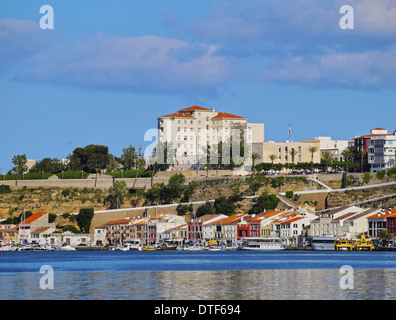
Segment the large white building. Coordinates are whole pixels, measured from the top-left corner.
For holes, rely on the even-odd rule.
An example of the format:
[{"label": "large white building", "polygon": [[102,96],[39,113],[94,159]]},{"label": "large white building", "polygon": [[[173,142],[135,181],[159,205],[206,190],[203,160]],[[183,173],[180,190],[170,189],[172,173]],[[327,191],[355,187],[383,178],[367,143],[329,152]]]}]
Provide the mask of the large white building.
[{"label": "large white building", "polygon": [[368,164],[370,164],[370,172],[376,172],[380,170],[387,170],[395,165],[396,139],[396,130],[390,135],[387,130],[382,128],[375,128],[370,131],[368,146],[368,151],[367,156],[368,160]]},{"label": "large white building", "polygon": [[222,140],[224,142],[243,141],[248,144],[264,142],[264,124],[260,123],[248,123],[247,118],[223,112],[217,112],[213,109],[209,109],[197,106],[190,107],[178,110],[178,112],[162,116],[158,118],[158,142],[171,144],[176,156],[176,164],[183,164],[187,165],[198,163],[200,158],[205,154],[205,149],[207,145],[215,145]]},{"label": "large white building", "polygon": [[347,148],[348,148],[350,141],[348,140],[332,140],[331,137],[319,136],[321,137],[315,137],[315,140],[320,142],[320,151],[322,155],[325,151],[329,151],[332,156],[333,160],[338,161],[344,161],[344,159],[342,155],[342,152]]}]

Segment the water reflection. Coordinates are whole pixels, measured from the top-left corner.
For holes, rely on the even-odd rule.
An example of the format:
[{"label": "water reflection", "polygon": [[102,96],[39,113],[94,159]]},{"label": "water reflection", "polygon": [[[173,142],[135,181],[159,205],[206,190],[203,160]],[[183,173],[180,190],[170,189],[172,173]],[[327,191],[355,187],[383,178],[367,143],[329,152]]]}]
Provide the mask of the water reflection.
[{"label": "water reflection", "polygon": [[347,299],[351,300],[376,299],[396,299],[396,269],[364,269],[354,271],[354,290],[341,290],[339,283],[341,276],[338,269],[320,269],[318,270],[246,270],[224,271],[176,271],[154,272],[135,272],[125,271],[111,272],[107,271],[91,272],[59,272],[55,274],[53,290],[42,290],[39,286],[40,275],[32,272],[9,274],[2,274],[0,282],[3,293],[1,299],[55,299],[59,300],[84,299],[123,299],[140,300],[172,299],[187,300],[193,299],[214,300],[258,300],[299,299],[306,300]]}]

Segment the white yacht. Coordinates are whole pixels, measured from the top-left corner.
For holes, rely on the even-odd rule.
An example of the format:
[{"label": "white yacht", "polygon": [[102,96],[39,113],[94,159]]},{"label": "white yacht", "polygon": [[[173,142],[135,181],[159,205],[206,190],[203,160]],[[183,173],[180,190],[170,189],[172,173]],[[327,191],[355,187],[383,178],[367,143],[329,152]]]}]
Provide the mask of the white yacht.
[{"label": "white yacht", "polygon": [[336,238],[332,236],[324,235],[326,236],[317,236],[313,237],[311,243],[313,250],[328,251],[334,251],[335,249],[334,243],[335,243]]},{"label": "white yacht", "polygon": [[241,238],[241,242],[240,249],[245,250],[263,250],[261,251],[268,250],[283,250],[284,248],[281,242],[280,238],[271,238],[251,237],[247,237],[245,238]]}]

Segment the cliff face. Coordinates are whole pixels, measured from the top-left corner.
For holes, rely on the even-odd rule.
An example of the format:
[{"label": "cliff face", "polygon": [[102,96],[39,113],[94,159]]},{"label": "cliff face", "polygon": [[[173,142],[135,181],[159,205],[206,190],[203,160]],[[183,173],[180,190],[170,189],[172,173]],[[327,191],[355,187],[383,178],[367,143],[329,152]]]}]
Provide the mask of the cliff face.
[{"label": "cliff face", "polygon": [[11,193],[6,193],[0,194],[0,218],[5,219],[11,216],[16,216],[23,212],[23,209],[34,212],[41,211],[45,211],[57,214],[78,212],[82,208],[95,208],[95,210],[105,210],[106,208],[103,203],[107,194],[99,190],[81,189],[67,189],[69,191],[65,192],[66,189],[57,188],[23,188],[11,190]]}]

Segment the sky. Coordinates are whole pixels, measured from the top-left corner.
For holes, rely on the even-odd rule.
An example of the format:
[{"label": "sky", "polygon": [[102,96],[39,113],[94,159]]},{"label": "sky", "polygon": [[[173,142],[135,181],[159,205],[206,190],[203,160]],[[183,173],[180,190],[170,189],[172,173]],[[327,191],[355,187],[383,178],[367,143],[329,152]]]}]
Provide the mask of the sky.
[{"label": "sky", "polygon": [[[0,174],[12,169],[12,156],[25,153],[28,159],[65,158],[76,148],[92,144],[106,145],[114,156],[119,156],[128,145],[145,148],[154,141],[144,141],[145,131],[157,127],[157,117],[196,105],[247,117],[249,122],[265,124],[265,140],[286,142],[290,123],[293,141],[311,140],[318,136],[330,136],[334,139],[345,140],[368,133],[371,128],[380,127],[395,131],[396,98],[396,1],[392,0],[288,0],[190,0],[147,1],[125,0],[44,1],[34,0],[2,0],[0,7]],[[44,4],[53,7],[54,29],[41,29],[40,22],[47,12],[39,13]],[[340,22],[347,13],[349,18],[342,20],[354,29],[341,29]],[[349,4],[354,11],[340,12],[340,7]]]}]

